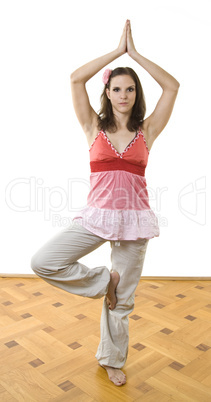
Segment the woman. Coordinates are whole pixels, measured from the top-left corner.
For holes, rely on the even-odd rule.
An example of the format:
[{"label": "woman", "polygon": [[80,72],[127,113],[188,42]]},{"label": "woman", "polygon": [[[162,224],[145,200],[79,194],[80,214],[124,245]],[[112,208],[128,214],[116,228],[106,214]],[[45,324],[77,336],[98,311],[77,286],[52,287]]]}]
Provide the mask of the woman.
[{"label": "woman", "polygon": [[[74,107],[79,121],[86,135],[90,149],[91,187],[86,207],[73,220],[73,224],[45,244],[32,258],[31,266],[34,272],[49,283],[71,293],[92,298],[99,298],[105,296],[101,320],[101,339],[96,356],[100,365],[107,370],[109,378],[115,385],[120,386],[126,383],[126,376],[120,369],[124,366],[128,351],[128,315],[134,309],[134,293],[140,278],[149,239],[160,235],[157,219],[150,207],[144,174],[152,144],[168,122],[178,93],[179,82],[164,70],[138,53],[132,38],[130,21],[127,19],[119,45],[114,51],[92,61],[73,72],[71,76],[71,85]],[[129,68],[107,69],[103,75],[104,89],[101,99],[102,103],[101,111],[98,115],[91,107],[85,85],[88,80],[104,67],[126,52],[134,60],[144,68],[158,83],[163,91],[154,111],[148,118],[144,119],[145,103],[141,84],[135,72]],[[110,241],[112,266],[111,273],[105,265],[91,269],[76,261],[108,240]]]}]

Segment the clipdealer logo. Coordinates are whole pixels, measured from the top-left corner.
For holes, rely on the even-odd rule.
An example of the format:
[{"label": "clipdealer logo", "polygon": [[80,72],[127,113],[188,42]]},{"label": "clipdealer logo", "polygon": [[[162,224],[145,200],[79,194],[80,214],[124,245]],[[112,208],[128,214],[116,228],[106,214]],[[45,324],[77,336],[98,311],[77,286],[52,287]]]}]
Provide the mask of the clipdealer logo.
[{"label": "clipdealer logo", "polygon": [[[7,207],[16,212],[38,212],[43,213],[45,220],[52,220],[54,226],[66,226],[70,223],[70,219],[61,216],[61,211],[75,212],[80,211],[86,205],[81,205],[78,199],[85,203],[84,196],[85,192],[88,195],[90,188],[90,182],[82,178],[69,178],[67,184],[67,189],[57,186],[49,187],[45,185],[43,179],[32,176],[28,178],[15,178],[8,183],[5,190],[5,199]],[[184,186],[178,193],[178,209],[185,217],[200,225],[205,225],[206,221],[206,177],[203,176]],[[151,208],[157,216],[160,226],[168,226],[168,219],[160,214],[163,197],[167,196],[168,187],[158,188],[154,189],[147,186],[149,198],[149,202],[154,204]],[[106,188],[101,188],[99,191],[99,198],[100,202],[109,197],[112,201],[113,208],[118,207],[118,203],[112,191]],[[133,194],[125,192],[125,188],[114,188],[114,191],[119,191],[119,200],[124,198],[125,206],[128,206],[128,201],[133,199]],[[144,190],[140,189],[139,193],[140,203],[144,198]],[[97,208],[98,196],[95,201]],[[78,198],[73,198],[76,193]]]}]

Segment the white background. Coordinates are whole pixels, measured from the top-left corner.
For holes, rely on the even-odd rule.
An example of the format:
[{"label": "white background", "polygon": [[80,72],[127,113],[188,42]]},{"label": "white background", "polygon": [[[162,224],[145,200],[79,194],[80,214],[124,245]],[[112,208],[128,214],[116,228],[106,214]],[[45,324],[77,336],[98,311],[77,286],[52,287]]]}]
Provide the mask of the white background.
[{"label": "white background", "polygon": [[[179,81],[181,86],[172,116],[167,126],[155,142],[150,153],[146,175],[151,207],[159,218],[160,236],[149,241],[143,272],[143,276],[210,276],[210,208],[210,96],[210,74],[211,68],[210,47],[210,0],[144,0],[121,1],[69,0],[2,0],[0,10],[1,64],[0,69],[1,123],[1,259],[0,272],[10,274],[32,274],[30,263],[32,255],[52,236],[65,228],[76,214],[85,204],[89,189],[89,161],[88,144],[74,113],[70,89],[70,73],[83,64],[114,49],[118,44],[126,18],[131,20],[134,42],[139,52],[165,69]],[[147,105],[147,116],[153,111],[161,93],[160,87],[145,71],[126,54],[108,67],[130,66],[138,73],[144,89]],[[107,265],[110,269],[110,245],[108,241],[101,248],[80,260],[90,266]],[[98,111],[100,94],[103,88],[101,70],[87,85],[93,107]]]}]

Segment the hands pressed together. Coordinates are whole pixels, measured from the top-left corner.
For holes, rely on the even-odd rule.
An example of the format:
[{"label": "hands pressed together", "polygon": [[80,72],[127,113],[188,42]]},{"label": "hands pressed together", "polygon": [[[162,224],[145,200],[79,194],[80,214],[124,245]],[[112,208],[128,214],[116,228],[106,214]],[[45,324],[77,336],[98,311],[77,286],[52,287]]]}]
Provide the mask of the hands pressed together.
[{"label": "hands pressed together", "polygon": [[123,31],[118,48],[121,52],[123,54],[127,52],[129,56],[132,56],[133,53],[136,52],[135,46],[133,41],[131,29],[131,25],[130,20],[126,20],[126,22]]}]

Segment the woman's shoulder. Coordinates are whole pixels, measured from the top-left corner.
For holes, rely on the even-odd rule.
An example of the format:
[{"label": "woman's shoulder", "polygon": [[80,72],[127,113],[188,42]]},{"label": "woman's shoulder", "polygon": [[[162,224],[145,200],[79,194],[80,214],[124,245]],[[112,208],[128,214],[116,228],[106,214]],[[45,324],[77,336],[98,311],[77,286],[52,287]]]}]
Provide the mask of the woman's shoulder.
[{"label": "woman's shoulder", "polygon": [[100,131],[101,131],[99,127],[99,122],[96,115],[94,120],[91,125],[85,127],[84,125],[83,130],[86,136],[87,140],[89,146],[92,146],[91,145]]},{"label": "woman's shoulder", "polygon": [[147,121],[145,120],[141,123],[140,128],[140,129],[142,133],[144,136],[147,146],[148,150],[150,151],[151,148],[154,141],[150,138],[148,127]]},{"label": "woman's shoulder", "polygon": [[89,134],[91,135],[87,136],[87,139],[89,147],[91,147],[91,146],[95,140],[98,135],[102,130],[101,130],[97,127]]}]

